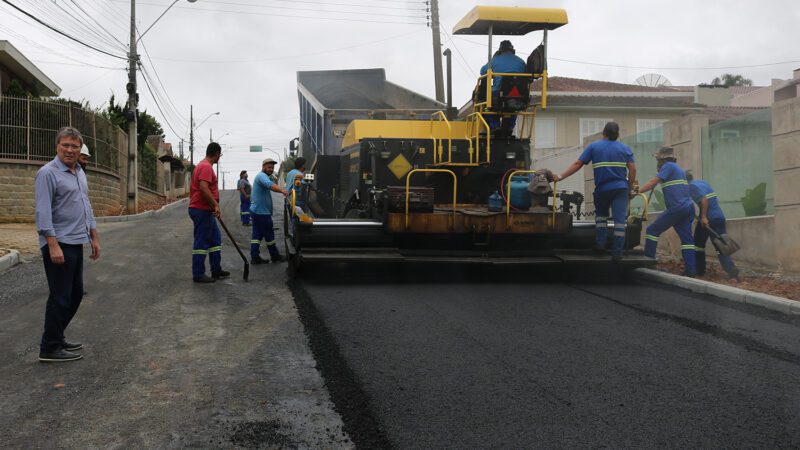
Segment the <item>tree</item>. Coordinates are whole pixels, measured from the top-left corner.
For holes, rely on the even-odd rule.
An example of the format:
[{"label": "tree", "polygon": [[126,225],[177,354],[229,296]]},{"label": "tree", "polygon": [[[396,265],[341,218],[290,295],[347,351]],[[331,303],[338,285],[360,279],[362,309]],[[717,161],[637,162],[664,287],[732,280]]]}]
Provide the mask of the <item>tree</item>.
[{"label": "tree", "polygon": [[737,86],[752,86],[753,83],[751,79],[744,78],[744,76],[740,74],[725,73],[720,77],[716,77],[712,80],[711,84],[715,86],[722,86],[726,87]]},{"label": "tree", "polygon": [[[144,148],[147,137],[151,135],[162,135],[164,132],[161,125],[156,118],[150,115],[145,111],[139,111],[137,123],[137,142],[139,150]],[[106,110],[100,114],[122,129],[127,131],[128,122],[125,113],[125,106],[123,103],[117,104],[115,101],[115,96],[112,94],[109,101],[109,104]]]}]

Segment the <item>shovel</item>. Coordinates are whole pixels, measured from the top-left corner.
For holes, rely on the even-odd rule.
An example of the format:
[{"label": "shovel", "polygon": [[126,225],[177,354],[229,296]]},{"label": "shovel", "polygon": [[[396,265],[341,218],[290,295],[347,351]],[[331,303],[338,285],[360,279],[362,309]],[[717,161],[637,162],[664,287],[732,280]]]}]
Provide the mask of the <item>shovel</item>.
[{"label": "shovel", "polygon": [[248,281],[250,265],[245,256],[225,224],[221,217],[218,218],[218,220],[221,225],[231,241],[243,260],[244,264],[243,276],[243,280]]},{"label": "shovel", "polygon": [[711,236],[711,240],[718,253],[724,256],[730,256],[741,249],[740,245],[735,241],[726,233],[719,234],[709,227],[707,229]]}]

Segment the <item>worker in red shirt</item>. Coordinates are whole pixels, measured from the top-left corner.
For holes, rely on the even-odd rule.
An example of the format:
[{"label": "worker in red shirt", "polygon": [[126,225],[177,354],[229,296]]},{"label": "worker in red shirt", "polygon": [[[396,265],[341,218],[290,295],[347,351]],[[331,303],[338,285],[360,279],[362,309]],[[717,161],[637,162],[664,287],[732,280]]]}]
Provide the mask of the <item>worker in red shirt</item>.
[{"label": "worker in red shirt", "polygon": [[[203,283],[212,283],[218,279],[228,277],[231,273],[221,268],[221,234],[216,220],[220,215],[218,181],[212,165],[218,162],[221,156],[221,148],[218,143],[213,142],[208,145],[205,158],[196,165],[191,177],[190,192],[189,215],[194,223],[194,241],[192,253],[192,274],[194,282]],[[211,268],[211,277],[205,275],[205,258],[208,254]]]}]

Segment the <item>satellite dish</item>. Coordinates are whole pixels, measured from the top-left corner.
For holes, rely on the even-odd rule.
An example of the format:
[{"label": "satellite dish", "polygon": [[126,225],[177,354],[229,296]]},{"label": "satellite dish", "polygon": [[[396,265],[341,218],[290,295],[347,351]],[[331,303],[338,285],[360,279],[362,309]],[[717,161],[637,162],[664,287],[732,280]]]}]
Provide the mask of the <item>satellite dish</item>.
[{"label": "satellite dish", "polygon": [[636,83],[641,86],[653,87],[666,86],[672,86],[672,83],[663,75],[654,73],[650,73],[641,76],[636,79]]}]

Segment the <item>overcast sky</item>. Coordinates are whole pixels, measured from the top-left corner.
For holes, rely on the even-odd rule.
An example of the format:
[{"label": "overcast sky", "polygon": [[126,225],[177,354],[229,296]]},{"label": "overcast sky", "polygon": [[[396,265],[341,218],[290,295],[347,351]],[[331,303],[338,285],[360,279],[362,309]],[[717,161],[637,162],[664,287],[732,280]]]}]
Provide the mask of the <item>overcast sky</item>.
[{"label": "overcast sky", "polygon": [[[264,145],[282,157],[289,140],[299,134],[296,71],[371,68],[385,68],[388,80],[434,98],[432,32],[426,25],[425,1],[377,0],[199,0],[194,3],[181,0],[142,38],[139,53],[155,94],[155,102],[139,74],[140,107],[159,119],[176,151],[180,138],[189,139],[189,106],[193,104],[196,124],[216,111],[196,132],[195,160],[205,150],[210,133],[223,144],[222,170],[227,172],[228,189],[242,168],[253,173],[260,169],[260,160],[275,153],[249,153],[249,145]],[[486,61],[485,36],[449,37],[453,27],[475,4],[566,8],[570,23],[550,34],[549,75],[631,83],[644,73],[661,73],[675,85],[697,85],[725,72],[739,73],[763,86],[773,78],[790,78],[793,69],[800,67],[800,4],[797,0],[733,1],[552,0],[547,2],[439,0],[443,47],[453,49],[454,104],[467,102],[479,68]],[[0,39],[8,40],[62,88],[62,96],[103,108],[112,93],[125,101],[126,61],[91,50],[52,32],[4,3],[0,3]],[[89,44],[124,58],[129,37],[130,0],[8,0],[27,12]],[[137,0],[137,28],[143,33],[173,0]],[[512,39],[519,55],[524,56],[541,41],[541,32]]]}]

